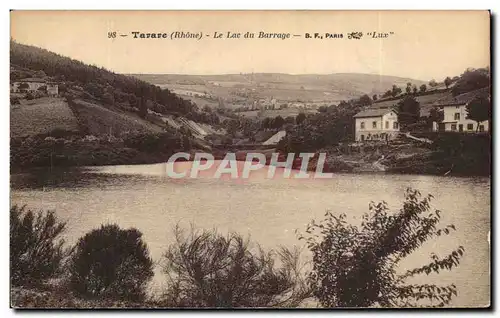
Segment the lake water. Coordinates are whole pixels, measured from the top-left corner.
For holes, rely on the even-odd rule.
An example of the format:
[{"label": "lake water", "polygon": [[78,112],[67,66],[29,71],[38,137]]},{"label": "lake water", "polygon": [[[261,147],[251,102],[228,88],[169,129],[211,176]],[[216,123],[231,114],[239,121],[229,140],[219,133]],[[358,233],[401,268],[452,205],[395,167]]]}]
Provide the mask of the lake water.
[{"label": "lake water", "polygon": [[[105,223],[113,222],[125,228],[134,227],[142,231],[154,261],[159,261],[163,252],[173,239],[173,228],[177,223],[186,228],[193,224],[199,228],[216,228],[223,233],[234,231],[246,235],[266,249],[283,245],[291,247],[295,245],[302,246],[304,241],[297,241],[296,230],[304,232],[308,221],[322,219],[326,210],[330,210],[334,213],[345,213],[353,223],[358,223],[363,212],[367,212],[369,202],[385,200],[391,209],[398,210],[401,206],[405,189],[411,187],[434,196],[433,207],[442,211],[442,225],[454,224],[458,230],[450,235],[431,240],[401,263],[402,270],[429,263],[429,253],[434,252],[439,256],[445,256],[460,245],[465,246],[465,253],[459,266],[451,271],[422,277],[418,282],[445,284],[454,283],[458,289],[458,296],[453,299],[451,306],[485,306],[489,304],[490,294],[490,253],[488,239],[490,227],[490,179],[408,175],[370,174],[336,174],[330,179],[292,179],[253,177],[247,180],[216,179],[208,178],[174,180],[166,177],[164,164],[149,165],[97,167],[85,173],[72,171],[17,174],[11,176],[11,204],[21,204],[36,209],[54,209],[60,217],[68,221],[66,236],[69,243],[73,243],[88,231]],[[161,275],[157,274],[155,278],[157,285],[161,285]]]}]

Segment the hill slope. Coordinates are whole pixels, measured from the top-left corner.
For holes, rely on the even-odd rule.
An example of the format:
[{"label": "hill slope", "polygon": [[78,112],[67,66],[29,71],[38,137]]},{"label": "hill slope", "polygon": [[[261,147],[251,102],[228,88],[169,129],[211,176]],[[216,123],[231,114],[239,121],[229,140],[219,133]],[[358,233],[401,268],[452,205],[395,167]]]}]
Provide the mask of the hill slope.
[{"label": "hill slope", "polygon": [[246,89],[255,89],[257,98],[273,97],[282,100],[292,100],[296,99],[315,100],[319,99],[336,101],[349,99],[366,94],[370,95],[383,93],[394,85],[405,86],[409,82],[418,86],[426,82],[413,79],[382,75],[353,73],[321,74],[301,74],[297,75],[274,73],[256,73],[252,74],[199,75],[157,74],[132,74],[132,76],[159,86],[175,90],[191,90],[197,92],[207,91],[216,96],[224,97],[235,95],[240,91]]},{"label": "hill slope", "polygon": [[11,80],[14,81],[26,76],[26,72],[33,71],[41,72],[45,75],[62,84],[60,88],[61,94],[66,91],[67,86],[72,87],[77,86],[82,88],[85,92],[106,103],[124,107],[136,108],[145,113],[146,108],[153,108],[160,113],[174,113],[185,114],[196,109],[195,105],[189,101],[185,100],[168,90],[150,84],[136,78],[114,73],[103,68],[99,68],[37,47],[21,44],[11,41],[10,46]]}]

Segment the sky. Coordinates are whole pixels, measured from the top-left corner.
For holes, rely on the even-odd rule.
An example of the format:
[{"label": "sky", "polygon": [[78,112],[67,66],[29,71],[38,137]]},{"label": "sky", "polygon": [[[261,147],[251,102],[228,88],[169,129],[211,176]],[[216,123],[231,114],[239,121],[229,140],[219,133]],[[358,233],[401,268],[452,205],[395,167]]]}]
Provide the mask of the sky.
[{"label": "sky", "polygon": [[[362,73],[389,75],[425,80],[435,79],[439,81],[448,76],[460,75],[467,67],[489,67],[490,55],[490,27],[489,12],[485,11],[11,11],[11,37],[19,43],[33,45],[120,73],[193,74],[274,73],[305,74]],[[156,33],[170,33],[175,31],[203,33],[203,39],[134,39],[131,32]],[[322,36],[326,33],[344,33],[344,39],[305,39],[305,33],[313,34],[317,32]],[[290,33],[290,39],[257,39],[260,31],[267,33]],[[226,38],[227,32],[243,34],[247,32],[255,33],[256,37],[252,39],[238,38]],[[364,32],[360,40],[348,40],[346,36],[348,32]],[[386,38],[373,38],[368,32],[394,32]],[[108,32],[117,32],[117,38],[108,38]],[[214,38],[215,31],[224,34],[224,38]],[[124,38],[118,34],[128,34]],[[293,37],[294,33],[302,36]]]}]

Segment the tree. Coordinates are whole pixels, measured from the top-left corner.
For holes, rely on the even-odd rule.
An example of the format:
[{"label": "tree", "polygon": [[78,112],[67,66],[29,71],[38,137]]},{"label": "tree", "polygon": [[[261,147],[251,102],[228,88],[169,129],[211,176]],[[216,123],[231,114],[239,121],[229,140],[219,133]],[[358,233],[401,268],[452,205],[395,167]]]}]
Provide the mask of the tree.
[{"label": "tree", "polygon": [[429,82],[429,86],[434,87],[438,86],[438,83],[434,80],[436,79],[431,79]]},{"label": "tree", "polygon": [[417,89],[416,85],[413,85],[412,89],[413,93],[413,94],[417,94],[418,93],[418,89]]},{"label": "tree", "polygon": [[481,97],[477,97],[466,105],[467,116],[466,118],[477,122],[476,132],[479,128],[479,124],[484,121],[491,119],[491,109],[489,99]]},{"label": "tree", "polygon": [[296,117],[296,121],[295,119],[297,125],[299,125],[303,123],[306,118],[306,116],[303,112],[299,113]]},{"label": "tree", "polygon": [[293,124],[291,125],[295,124],[295,117],[291,116],[287,116],[285,119],[285,122],[288,124]]},{"label": "tree", "polygon": [[328,107],[323,105],[324,106],[320,106],[318,109],[318,112],[322,113],[326,113],[328,111]]},{"label": "tree", "polygon": [[422,93],[426,92],[427,88],[426,84],[422,84],[420,87],[420,92]]},{"label": "tree", "polygon": [[409,82],[408,81],[406,88],[405,87],[406,94],[411,94],[412,90],[412,86],[410,85],[413,85]]},{"label": "tree", "polygon": [[399,87],[395,85],[392,86],[391,94],[394,98],[395,97],[400,94],[402,93],[402,89]]},{"label": "tree", "polygon": [[23,82],[19,84],[18,89],[22,92],[26,91],[30,87],[28,83],[24,82]]},{"label": "tree", "polygon": [[83,296],[121,300],[142,301],[145,297],[145,287],[153,275],[153,263],[146,245],[142,239],[142,233],[134,228],[124,230],[113,224],[111,225],[103,225],[99,229],[95,229],[79,239],[74,249],[69,268],[70,274],[70,284],[73,290]]},{"label": "tree", "polygon": [[138,100],[139,116],[142,118],[146,118],[146,117],[148,113],[148,106],[147,101],[144,97],[139,99]]},{"label": "tree", "polygon": [[271,127],[271,118],[267,117],[263,119],[261,125],[262,128],[267,129]]},{"label": "tree", "polygon": [[392,92],[391,90],[387,90],[382,96],[382,98],[388,97],[392,96]]},{"label": "tree", "polygon": [[438,107],[434,107],[430,110],[429,117],[429,121],[430,123],[434,122],[439,123],[443,121],[444,119],[444,115],[443,111],[439,108]]},{"label": "tree", "polygon": [[40,70],[38,72],[37,70],[34,74],[34,77],[43,79],[44,78],[47,76],[45,72],[41,70]]},{"label": "tree", "polygon": [[433,127],[433,123],[435,122],[439,125],[444,119],[444,114],[443,110],[438,107],[434,107],[430,110],[427,122],[428,127],[432,128]]},{"label": "tree", "polygon": [[63,248],[64,241],[62,235],[66,228],[66,223],[59,220],[53,211],[35,213],[31,210],[27,210],[23,207],[14,206],[10,208],[10,266],[11,282],[13,285],[36,284],[53,277],[60,272],[62,265],[62,260],[67,255]]},{"label": "tree", "polygon": [[362,95],[359,99],[359,104],[362,106],[367,106],[372,104],[372,100],[370,98],[367,94]]},{"label": "tree", "polygon": [[278,116],[273,119],[271,124],[272,126],[272,128],[278,129],[282,127],[285,123],[285,121],[282,116]]},{"label": "tree", "polygon": [[402,127],[406,127],[409,125],[417,122],[420,116],[420,106],[419,102],[414,98],[416,97],[409,95],[411,96],[406,96],[398,102],[396,106],[398,114],[398,120]]},{"label": "tree", "polygon": [[369,212],[363,215],[360,227],[348,224],[346,213],[336,216],[329,212],[325,213],[325,219],[319,224],[313,222],[308,225],[306,232],[309,236],[298,236],[305,241],[313,254],[313,269],[309,275],[308,281],[313,292],[323,307],[369,307],[373,306],[390,307],[415,307],[423,305],[427,307],[443,307],[451,301],[453,295],[458,295],[455,284],[440,286],[429,284],[408,283],[407,280],[423,274],[437,273],[457,267],[465,249],[461,245],[445,257],[439,257],[431,252],[429,264],[397,274],[398,263],[430,239],[449,234],[456,227],[452,224],[439,229],[440,211],[431,211],[430,203],[432,195],[422,198],[417,190],[407,189],[403,208],[395,213],[390,213],[386,202],[370,203]]},{"label": "tree", "polygon": [[469,69],[464,72],[460,77],[452,89],[452,92],[454,96],[482,88],[490,86],[490,73],[488,67],[483,69]]},{"label": "tree", "polygon": [[375,101],[378,99],[377,93],[376,95],[375,93],[372,97],[372,100]]},{"label": "tree", "polygon": [[444,83],[447,89],[448,87],[449,89],[450,84],[451,86],[452,80],[450,77],[446,77],[444,81]]},{"label": "tree", "polygon": [[109,92],[105,92],[102,97],[103,102],[109,105],[114,105],[115,101],[114,95]]},{"label": "tree", "polygon": [[[192,230],[190,234],[186,234],[177,226],[175,232],[176,242],[167,249],[163,256],[163,271],[167,275],[169,288],[166,292],[164,301],[168,307],[200,307],[223,308],[246,307],[296,307],[305,299],[312,296],[301,274],[302,265],[299,260],[299,250],[290,250],[283,248],[277,251],[265,252],[259,248],[253,248],[248,240],[235,233],[225,236],[213,231],[198,231]],[[281,266],[275,266],[277,260]]]},{"label": "tree", "polygon": [[[234,119],[228,119],[230,120],[225,120],[225,127],[228,134],[234,136],[237,132],[240,127],[240,124],[238,120]],[[269,124],[271,124],[271,121],[269,121]]]}]

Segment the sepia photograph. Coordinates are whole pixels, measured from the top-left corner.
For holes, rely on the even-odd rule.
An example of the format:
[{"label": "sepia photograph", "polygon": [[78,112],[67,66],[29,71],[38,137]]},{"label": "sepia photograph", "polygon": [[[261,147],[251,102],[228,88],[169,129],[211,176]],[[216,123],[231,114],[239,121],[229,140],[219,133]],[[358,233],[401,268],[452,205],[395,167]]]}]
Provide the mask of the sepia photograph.
[{"label": "sepia photograph", "polygon": [[444,11],[336,11],[332,10],[228,11],[147,11],[11,10],[10,15],[10,106],[10,198],[9,306],[16,311],[27,309],[278,309],[457,308],[492,309],[491,227],[492,121],[491,12],[486,10]]}]

